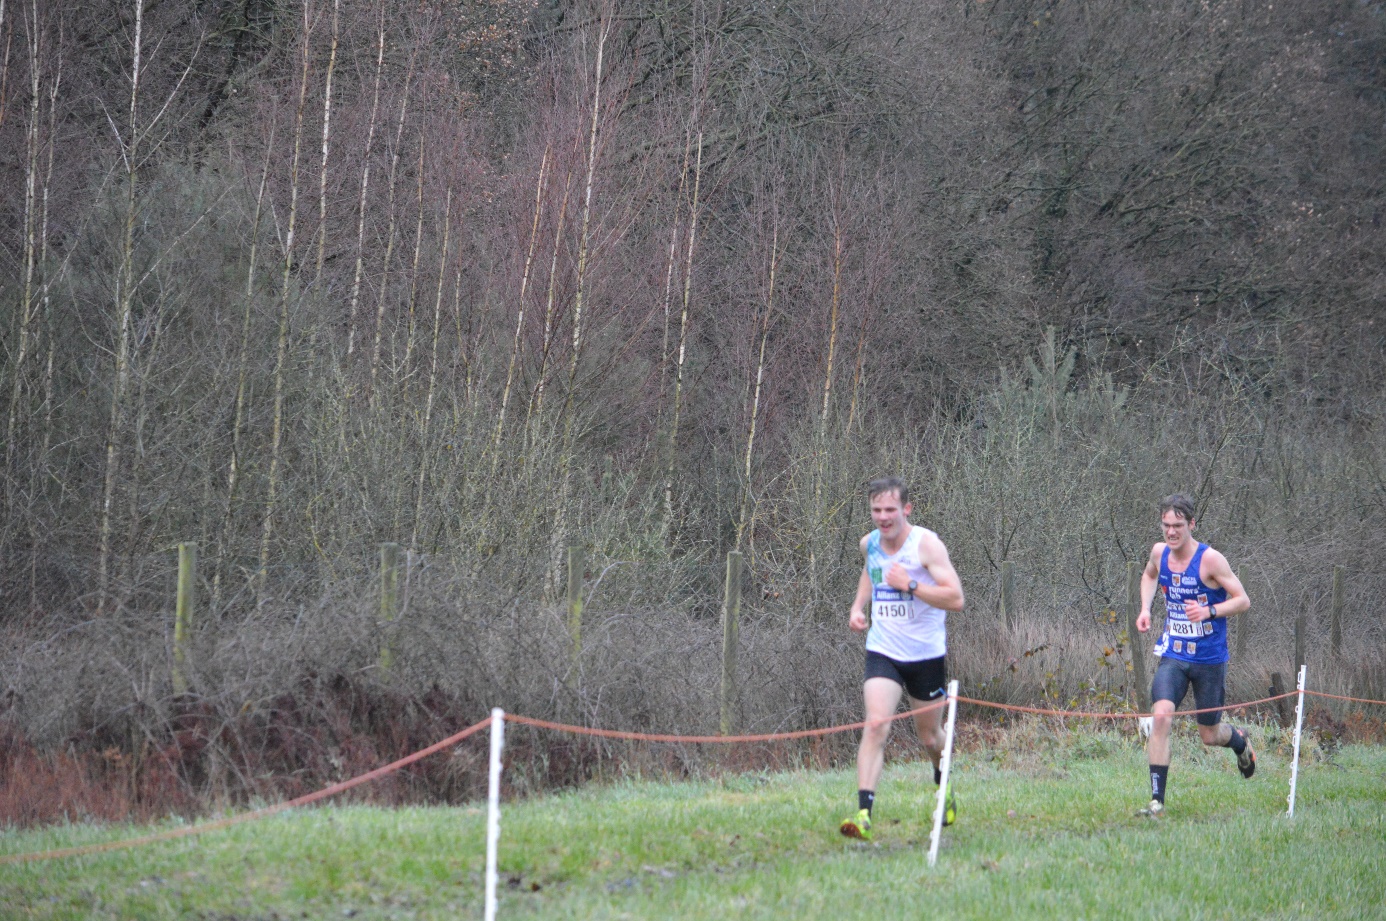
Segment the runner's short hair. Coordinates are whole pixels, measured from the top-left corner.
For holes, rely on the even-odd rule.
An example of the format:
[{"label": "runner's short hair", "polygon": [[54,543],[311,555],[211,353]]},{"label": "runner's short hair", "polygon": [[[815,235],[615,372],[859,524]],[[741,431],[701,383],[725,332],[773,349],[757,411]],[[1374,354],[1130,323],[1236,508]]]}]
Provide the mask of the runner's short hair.
[{"label": "runner's short hair", "polygon": [[896,493],[902,505],[908,504],[908,488],[901,478],[893,476],[889,476],[872,480],[867,486],[868,498],[872,499],[881,494],[892,491]]},{"label": "runner's short hair", "polygon": [[1160,516],[1169,511],[1173,511],[1187,521],[1193,521],[1195,516],[1195,507],[1193,499],[1185,493],[1176,493],[1163,498],[1159,504]]}]

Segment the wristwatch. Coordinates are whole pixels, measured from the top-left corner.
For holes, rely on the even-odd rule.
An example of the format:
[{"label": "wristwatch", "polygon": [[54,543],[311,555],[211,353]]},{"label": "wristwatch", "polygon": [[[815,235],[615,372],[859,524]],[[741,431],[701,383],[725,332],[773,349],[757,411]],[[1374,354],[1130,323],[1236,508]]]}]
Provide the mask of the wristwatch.
[{"label": "wristwatch", "polygon": [[911,579],[908,584],[908,593],[912,596],[914,595],[918,587],[918,581]]},{"label": "wristwatch", "polygon": [[1209,621],[1215,620],[1218,617],[1215,605],[1210,604],[1208,607],[1209,613]]}]

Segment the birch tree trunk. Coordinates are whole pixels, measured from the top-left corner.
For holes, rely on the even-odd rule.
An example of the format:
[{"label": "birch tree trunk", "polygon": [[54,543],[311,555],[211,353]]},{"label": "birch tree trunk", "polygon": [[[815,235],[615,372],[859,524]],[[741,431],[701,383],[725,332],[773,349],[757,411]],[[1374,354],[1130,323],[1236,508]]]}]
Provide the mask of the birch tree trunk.
[{"label": "birch tree trunk", "polygon": [[327,171],[329,158],[333,79],[339,41],[339,26],[340,0],[333,0],[331,45],[325,78],[320,170],[319,177],[319,221],[317,254],[314,281],[315,286],[320,282],[324,263],[327,226]]},{"label": "birch tree trunk", "polygon": [[422,137],[419,142],[416,182],[416,204],[417,216],[415,241],[411,263],[409,288],[406,313],[407,325],[404,358],[398,373],[405,381],[412,376],[411,365],[417,331],[416,312],[420,260],[423,241],[424,211],[423,203],[424,179],[424,150]]},{"label": "birch tree trunk", "polygon": [[551,146],[546,146],[536,184],[536,192],[531,235],[521,280],[514,338],[496,427],[490,446],[491,455],[490,480],[494,482],[500,454],[500,448],[507,411],[519,356],[526,306],[525,299],[538,237],[539,224],[542,212],[542,199],[546,183],[546,172],[552,150]]},{"label": "birch tree trunk", "polygon": [[661,342],[658,421],[659,430],[663,430],[669,359],[669,349],[674,271],[677,264],[677,248],[680,229],[680,215],[687,185],[692,139],[691,133],[685,133],[685,147],[677,192],[675,198],[676,208],[667,256],[663,303],[663,322]]},{"label": "birch tree trunk", "polygon": [[13,493],[17,471],[15,465],[16,431],[21,401],[24,397],[24,380],[30,349],[31,326],[39,306],[34,290],[39,248],[38,181],[40,146],[40,96],[39,15],[37,0],[31,0],[31,16],[27,46],[30,75],[30,94],[29,117],[25,133],[26,145],[22,246],[23,277],[20,288],[19,327],[15,349],[12,384],[6,423],[5,456],[5,519],[9,524],[14,522]]},{"label": "birch tree trunk", "polygon": [[744,459],[742,496],[738,514],[734,550],[740,551],[749,519],[752,493],[752,464],[761,394],[765,375],[765,357],[769,331],[774,309],[774,294],[778,263],[778,225],[772,229],[772,244],[765,309],[759,327],[759,347],[753,393],[750,406],[748,429]]},{"label": "birch tree trunk", "polygon": [[[43,267],[40,295],[46,345],[46,359],[43,374],[41,420],[42,431],[41,444],[34,468],[35,485],[32,492],[39,493],[37,481],[49,477],[50,449],[54,426],[53,412],[55,401],[55,371],[57,352],[57,340],[52,306],[51,289],[52,279],[48,270],[49,208],[57,135],[57,102],[62,75],[62,58],[60,52],[56,57],[56,62],[48,96],[48,133],[46,141],[46,161],[42,190],[40,221],[38,264]],[[36,534],[32,541],[32,558],[30,570],[30,609],[35,610],[39,606],[38,561],[43,549]]]},{"label": "birch tree trunk", "polygon": [[131,84],[126,137],[121,144],[126,183],[126,204],[115,293],[116,339],[114,375],[106,440],[98,555],[98,614],[107,614],[111,555],[111,539],[115,510],[121,437],[130,372],[134,271],[134,235],[138,206],[137,198],[139,159],[142,153],[138,123],[142,54],[143,0],[134,0],[135,22],[132,47]]},{"label": "birch tree trunk", "polygon": [[259,559],[260,590],[258,603],[263,604],[265,597],[264,590],[278,499],[279,473],[284,426],[284,398],[289,346],[290,311],[299,184],[299,171],[303,137],[303,122],[310,66],[310,24],[308,7],[305,0],[302,44],[303,52],[300,76],[300,89],[296,108],[293,152],[290,168],[290,203],[284,240],[278,335],[273,376],[274,398],[266,500],[263,518]]},{"label": "birch tree trunk", "polygon": [[387,241],[380,278],[380,290],[377,301],[376,322],[369,372],[371,407],[375,408],[377,399],[376,388],[380,359],[389,276],[396,234],[396,220],[395,197],[397,185],[397,171],[415,61],[411,59],[404,86],[396,127],[396,133],[387,186]]},{"label": "birch tree trunk", "polygon": [[382,5],[380,12],[381,17],[377,35],[377,52],[371,109],[368,124],[367,136],[362,156],[363,161],[358,208],[357,249],[348,312],[348,333],[346,354],[349,361],[354,353],[358,331],[357,327],[361,285],[364,272],[365,226],[373,140],[376,129],[383,64],[385,33],[385,12]]},{"label": "birch tree trunk", "polygon": [[223,506],[221,536],[218,545],[217,563],[214,568],[210,611],[219,611],[220,594],[224,567],[223,562],[229,553],[234,524],[243,450],[242,444],[247,397],[247,382],[251,323],[253,311],[260,231],[269,170],[270,154],[274,147],[272,134],[266,148],[252,224],[244,298],[243,322],[237,360],[237,385],[233,418],[231,452],[228,466],[225,501]]},{"label": "birch tree trunk", "polygon": [[570,194],[572,176],[571,169],[565,177],[564,196],[561,202],[554,238],[554,244],[546,296],[545,315],[536,385],[530,399],[525,422],[526,444],[529,440],[531,420],[542,413],[547,373],[547,364],[551,349],[556,305],[555,301],[558,261],[562,246],[562,237]]},{"label": "birch tree trunk", "polygon": [[426,393],[424,414],[420,430],[420,457],[413,525],[410,541],[410,550],[418,550],[418,534],[423,514],[425,481],[428,464],[430,424],[434,406],[437,380],[441,323],[441,312],[446,269],[449,255],[452,191],[450,187],[446,195],[442,248],[438,272],[431,342],[430,368]]},{"label": "birch tree trunk", "polygon": [[684,270],[682,304],[672,406],[672,416],[666,448],[666,474],[664,488],[664,534],[668,534],[673,522],[674,503],[673,496],[673,485],[676,472],[677,443],[680,420],[684,367],[687,351],[687,340],[690,311],[692,268],[697,236],[703,141],[702,131],[698,132],[689,233]]},{"label": "birch tree trunk", "polygon": [[578,243],[577,271],[572,331],[572,343],[563,413],[563,438],[560,461],[560,489],[553,532],[553,572],[557,580],[563,568],[563,554],[567,544],[567,519],[573,457],[575,449],[575,394],[582,347],[583,313],[587,291],[587,273],[590,244],[591,209],[600,114],[605,46],[611,26],[604,22],[599,25],[593,98],[584,187],[584,199]]},{"label": "birch tree trunk", "polygon": [[566,486],[573,446],[573,417],[576,383],[581,353],[585,299],[587,292],[587,275],[590,240],[591,209],[600,113],[604,53],[609,27],[603,24],[599,33],[595,71],[592,117],[590,125],[584,188],[584,201],[578,243],[577,273],[572,330],[572,343],[564,409],[564,443],[562,459],[564,482],[563,497],[567,496]]},{"label": "birch tree trunk", "polygon": [[[814,515],[818,524],[824,523],[826,513],[823,495],[823,460],[826,449],[827,431],[831,400],[842,281],[843,234],[842,236],[839,190],[835,190],[833,208],[833,276],[829,328],[829,334],[823,392],[817,437],[817,449],[813,467],[813,500]],[[810,582],[816,589],[818,581],[818,563],[815,543],[810,542],[809,553]]]}]

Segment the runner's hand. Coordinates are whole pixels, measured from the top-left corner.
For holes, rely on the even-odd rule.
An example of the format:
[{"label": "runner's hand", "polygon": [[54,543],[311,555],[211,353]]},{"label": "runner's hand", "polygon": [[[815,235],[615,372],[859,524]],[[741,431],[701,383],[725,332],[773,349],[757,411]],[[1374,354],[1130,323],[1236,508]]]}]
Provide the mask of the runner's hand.
[{"label": "runner's hand", "polygon": [[890,567],[885,576],[886,584],[895,589],[902,592],[907,592],[910,579],[909,572],[903,564],[897,562]]},{"label": "runner's hand", "polygon": [[849,625],[854,632],[863,632],[869,628],[869,620],[864,612],[859,610],[853,610],[849,618]]},{"label": "runner's hand", "polygon": [[1184,611],[1187,619],[1191,622],[1198,623],[1203,621],[1209,619],[1209,612],[1207,606],[1199,603],[1195,600],[1191,599],[1184,602]]}]

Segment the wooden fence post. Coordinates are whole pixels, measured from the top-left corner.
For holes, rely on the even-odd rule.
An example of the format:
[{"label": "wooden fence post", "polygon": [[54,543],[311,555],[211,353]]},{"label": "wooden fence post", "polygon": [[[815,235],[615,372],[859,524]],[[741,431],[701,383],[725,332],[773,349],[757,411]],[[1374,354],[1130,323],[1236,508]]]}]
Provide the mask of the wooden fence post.
[{"label": "wooden fence post", "polygon": [[[1268,696],[1277,697],[1285,693],[1282,677],[1279,672],[1272,672]],[[1279,721],[1282,727],[1288,727],[1289,723],[1288,706],[1286,699],[1279,699],[1274,702],[1277,709]]]},{"label": "wooden fence post", "polygon": [[1149,685],[1146,675],[1146,664],[1141,636],[1136,627],[1136,621],[1141,609],[1140,587],[1142,565],[1136,561],[1128,561],[1126,569],[1126,596],[1127,632],[1132,668],[1132,681],[1135,701],[1139,712],[1149,712]]},{"label": "wooden fence post", "polygon": [[1006,559],[1001,566],[1000,602],[1005,625],[1008,631],[1013,632],[1016,627],[1016,615],[1014,603],[1014,563]]},{"label": "wooden fence post", "polygon": [[722,735],[731,735],[733,728],[733,710],[735,698],[739,615],[741,595],[741,578],[742,556],[741,551],[732,551],[727,555],[725,588],[724,593],[722,667],[720,698],[720,729]]},{"label": "wooden fence post", "polygon": [[574,544],[568,546],[567,575],[567,593],[568,623],[571,645],[571,664],[575,675],[578,665],[582,647],[581,636],[583,606],[582,589],[584,566],[584,548],[580,545]]},{"label": "wooden fence post", "polygon": [[1336,564],[1333,569],[1332,582],[1332,594],[1330,618],[1330,648],[1332,656],[1336,658],[1341,655],[1342,641],[1342,619],[1344,604],[1344,567]]},{"label": "wooden fence post", "polygon": [[384,632],[384,636],[379,655],[379,667],[383,673],[388,673],[392,667],[395,653],[394,646],[394,625],[399,615],[400,605],[400,545],[392,542],[380,543],[380,619]]},{"label": "wooden fence post", "polygon": [[178,574],[175,616],[172,682],[174,693],[179,696],[188,692],[187,673],[191,659],[189,650],[196,599],[196,585],[197,549],[195,543],[185,542],[178,545]]}]

